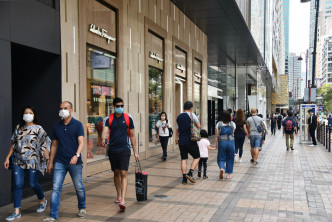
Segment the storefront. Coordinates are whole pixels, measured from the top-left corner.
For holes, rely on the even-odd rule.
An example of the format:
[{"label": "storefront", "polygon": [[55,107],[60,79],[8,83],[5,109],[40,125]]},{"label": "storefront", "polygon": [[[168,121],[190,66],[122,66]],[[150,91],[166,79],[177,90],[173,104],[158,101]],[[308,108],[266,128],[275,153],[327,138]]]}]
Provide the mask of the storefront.
[{"label": "storefront", "polygon": [[[194,101],[195,111],[201,119],[202,127],[207,127],[207,92],[207,36],[192,22],[170,1],[132,1],[102,0],[91,0],[89,1],[73,1],[77,3],[61,2],[61,24],[62,30],[73,30],[73,32],[62,32],[63,46],[63,72],[71,74],[68,79],[64,78],[63,99],[75,101],[75,117],[80,119],[85,127],[86,137],[86,146],[82,154],[84,162],[84,177],[106,170],[110,168],[106,155],[106,150],[101,144],[101,133],[104,119],[112,113],[112,101],[117,96],[123,98],[125,106],[124,111],[131,115],[134,121],[137,144],[137,148],[142,159],[161,154],[162,150],[158,140],[156,124],[162,111],[167,113],[170,124],[175,128],[177,115],[183,111],[183,103],[187,100]],[[169,151],[176,148],[174,138],[169,141]],[[74,42],[64,41],[73,38],[74,31]]]}]

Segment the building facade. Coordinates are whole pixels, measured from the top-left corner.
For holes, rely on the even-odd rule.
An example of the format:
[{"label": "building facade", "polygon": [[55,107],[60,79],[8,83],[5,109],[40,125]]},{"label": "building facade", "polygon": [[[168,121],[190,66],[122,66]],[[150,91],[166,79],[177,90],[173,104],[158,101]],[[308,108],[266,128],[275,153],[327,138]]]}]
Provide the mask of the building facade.
[{"label": "building facade", "polygon": [[324,37],[322,37],[321,52],[321,71],[320,82],[319,86],[320,86],[325,83],[330,84],[332,84],[332,35],[327,35]]},{"label": "building facade", "polygon": [[285,74],[288,74],[289,67],[288,64],[289,46],[289,25],[290,11],[289,13],[290,5],[290,0],[283,0],[282,4],[283,6],[283,15],[284,27],[285,45]]},{"label": "building facade", "polygon": [[[167,111],[169,121],[175,130],[177,115],[183,111],[183,103],[187,100],[193,101],[195,113],[199,116],[202,128],[207,129],[207,46],[208,36],[199,28],[170,0],[155,1],[127,0],[69,0],[63,1],[55,0],[43,1],[35,0],[25,4],[21,1],[5,2],[0,3],[0,17],[9,23],[3,28],[4,23],[0,23],[0,55],[6,68],[4,74],[0,76],[1,92],[1,103],[6,105],[6,111],[0,114],[5,123],[1,129],[1,135],[6,142],[1,150],[3,159],[10,148],[10,137],[21,108],[28,102],[36,107],[40,114],[43,127],[52,136],[52,127],[59,119],[58,108],[61,101],[66,100],[73,102],[74,117],[83,123],[85,134],[84,149],[82,153],[84,178],[111,168],[106,154],[106,150],[101,144],[101,131],[103,124],[103,119],[113,112],[112,101],[116,96],[123,98],[125,106],[124,110],[133,117],[137,141],[137,149],[142,159],[161,154],[162,150],[157,137],[155,124],[161,111]],[[10,183],[3,183],[0,195],[0,205],[10,203]],[[36,78],[28,78],[31,72],[38,80],[31,89],[26,89],[24,84]],[[10,181],[10,173],[1,169],[0,179]],[[169,141],[169,151],[176,148],[174,138]],[[45,180],[49,185],[51,178],[45,176]],[[15,64],[15,70],[11,70],[10,64]],[[64,183],[71,182],[67,177]],[[15,18],[13,14],[21,15]]]},{"label": "building facade", "polygon": [[289,75],[288,73],[289,80],[288,78],[289,91],[291,94],[291,96],[290,97],[294,99],[301,99],[302,97],[302,86],[301,81],[303,81],[303,80],[301,76],[302,72],[302,68],[301,61],[297,59],[300,57],[298,56],[294,53],[290,53],[289,56]]}]

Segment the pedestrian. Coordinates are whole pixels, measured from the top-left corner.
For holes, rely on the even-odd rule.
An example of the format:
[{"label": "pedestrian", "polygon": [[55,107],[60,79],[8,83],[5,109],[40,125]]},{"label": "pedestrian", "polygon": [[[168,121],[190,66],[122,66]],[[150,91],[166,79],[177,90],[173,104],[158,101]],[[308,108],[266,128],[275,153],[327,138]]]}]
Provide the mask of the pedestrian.
[{"label": "pedestrian", "polygon": [[51,197],[50,216],[43,221],[48,222],[57,221],[59,213],[60,201],[63,182],[68,171],[70,175],[75,188],[78,202],[78,217],[83,218],[86,216],[86,200],[85,189],[82,180],[82,162],[81,155],[84,145],[84,129],[82,123],[72,117],[73,109],[72,103],[68,101],[65,101],[60,104],[60,108],[59,115],[62,120],[55,124],[53,128],[53,137],[49,162],[48,163],[47,170],[50,175],[53,169],[53,185]]},{"label": "pedestrian", "polygon": [[308,111],[308,112],[310,116],[308,119],[309,131],[310,135],[312,139],[312,144],[308,146],[315,146],[317,145],[315,137],[315,133],[317,126],[317,117],[314,113],[312,109],[311,109],[309,110]]},{"label": "pedestrian", "polygon": [[236,125],[236,128],[234,132],[235,146],[235,162],[242,162],[243,149],[243,145],[245,140],[246,135],[248,134],[246,125],[247,123],[244,115],[244,111],[242,109],[238,109],[234,118],[233,121]]},{"label": "pedestrian", "polygon": [[259,164],[258,163],[257,161],[258,159],[259,153],[259,149],[264,132],[265,128],[264,127],[263,120],[259,117],[257,116],[257,112],[255,108],[252,108],[251,111],[251,118],[250,116],[247,120],[248,136],[249,140],[250,138],[251,150],[251,155],[252,157],[251,162],[255,165]]},{"label": "pedestrian", "polygon": [[231,116],[229,112],[230,111],[223,111],[222,114],[221,119],[216,126],[216,130],[215,143],[218,150],[217,161],[220,171],[219,178],[223,180],[223,176],[225,172],[226,174],[226,179],[231,179],[231,175],[233,172],[235,148],[234,137],[234,131],[236,127],[235,123],[231,121]]},{"label": "pedestrian", "polygon": [[[129,140],[130,139],[134,154],[135,159],[139,161],[139,156],[136,149],[136,144],[135,129],[133,119],[127,114],[123,112],[124,104],[122,99],[118,97],[113,99],[113,104],[115,112],[110,115],[108,119],[105,123],[102,134],[102,142],[104,146],[108,146],[108,151],[107,153],[110,161],[111,169],[114,173],[114,182],[116,189],[117,197],[114,203],[119,205],[120,210],[126,210],[126,200],[125,202],[128,181],[127,180],[129,164],[131,154],[131,150]],[[108,137],[108,142],[107,139],[107,135]]]},{"label": "pedestrian", "polygon": [[329,113],[328,120],[328,125],[331,126],[332,124],[332,115],[330,114]]},{"label": "pedestrian", "polygon": [[263,144],[265,144],[266,136],[268,132],[266,123],[264,119],[263,119],[263,115],[261,114],[256,115],[261,118],[263,121],[264,128],[264,130],[265,128],[264,133],[261,140],[259,151],[263,150],[262,149]]},{"label": "pedestrian", "polygon": [[233,118],[232,110],[233,109],[229,108],[226,110],[230,113],[231,117],[231,121]]},{"label": "pedestrian", "polygon": [[276,128],[277,120],[274,114],[273,113],[270,120],[271,130],[271,135],[275,135],[276,131]]},{"label": "pedestrian", "polygon": [[167,157],[167,149],[169,137],[170,135],[169,128],[171,128],[171,124],[169,123],[166,112],[161,112],[160,116],[160,120],[157,121],[156,126],[158,129],[159,140],[161,144],[163,152],[162,160],[165,161],[166,161]]},{"label": "pedestrian", "polygon": [[[286,148],[288,152],[290,147],[291,150],[294,150],[293,146],[294,144],[294,132],[295,132],[297,136],[297,124],[293,117],[293,115],[292,111],[288,111],[288,117],[284,119],[282,124],[283,128],[283,135],[285,136],[286,133]],[[290,139],[290,143],[289,145],[289,141]]]},{"label": "pedestrian", "polygon": [[215,147],[211,147],[208,138],[208,134],[206,130],[202,130],[200,131],[201,139],[198,143],[200,154],[200,158],[198,166],[198,177],[201,178],[202,166],[203,164],[203,179],[204,179],[208,178],[207,173],[207,168],[208,154],[208,150],[213,150],[217,149]]},{"label": "pedestrian", "polygon": [[282,119],[283,119],[282,115],[279,113],[277,118],[278,130],[282,129],[281,128]]},{"label": "pedestrian", "polygon": [[[11,221],[21,217],[21,210],[22,190],[24,183],[24,175],[27,174],[30,186],[33,189],[37,196],[39,201],[37,212],[40,213],[45,210],[47,203],[42,189],[38,181],[39,173],[40,171],[43,175],[46,171],[47,160],[49,159],[49,152],[51,141],[43,128],[39,125],[39,119],[36,110],[30,106],[26,106],[22,111],[20,115],[19,123],[16,127],[11,139],[12,144],[4,163],[4,167],[7,169],[12,168],[12,174],[14,186],[13,185],[14,207],[14,213],[7,217],[5,221]],[[12,166],[10,166],[10,158],[12,158]]]},{"label": "pedestrian", "polygon": [[[187,184],[187,178],[191,183],[196,183],[196,182],[193,176],[194,175],[194,171],[197,167],[199,162],[200,156],[199,148],[197,142],[191,140],[191,127],[192,121],[198,129],[200,127],[200,123],[197,117],[193,112],[193,104],[190,100],[184,103],[184,113],[179,114],[176,121],[178,126],[176,132],[176,144],[179,144],[180,153],[181,157],[181,169],[183,177],[182,184]],[[193,158],[190,169],[188,173],[186,173],[188,154],[190,154]]]}]

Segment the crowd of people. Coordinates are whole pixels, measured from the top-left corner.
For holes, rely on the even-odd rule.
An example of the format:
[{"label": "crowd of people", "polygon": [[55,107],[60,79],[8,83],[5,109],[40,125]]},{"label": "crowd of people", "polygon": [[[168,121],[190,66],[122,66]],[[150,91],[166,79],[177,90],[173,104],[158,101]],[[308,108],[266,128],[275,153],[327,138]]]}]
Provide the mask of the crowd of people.
[{"label": "crowd of people", "polygon": [[[84,145],[84,131],[82,123],[72,117],[73,109],[72,103],[64,100],[59,107],[59,116],[61,120],[54,125],[53,130],[52,141],[39,123],[38,114],[33,107],[27,106],[22,111],[19,122],[11,138],[12,144],[4,163],[5,169],[12,169],[13,176],[14,212],[5,219],[11,221],[21,217],[21,208],[22,190],[24,182],[24,173],[28,174],[30,186],[35,192],[39,201],[36,211],[40,213],[46,210],[47,202],[38,180],[38,174],[53,173],[53,185],[50,203],[50,216],[43,221],[52,222],[58,220],[62,186],[68,171],[75,187],[78,203],[78,217],[82,218],[86,217],[86,202],[85,189],[82,180],[82,160],[81,155]],[[194,172],[198,166],[197,178],[207,179],[207,169],[209,154],[209,150],[217,150],[217,162],[220,172],[219,179],[232,179],[234,163],[241,163],[243,158],[243,147],[246,137],[250,140],[251,163],[257,166],[260,152],[265,141],[268,130],[267,124],[256,108],[252,108],[250,113],[239,108],[234,114],[231,109],[223,111],[220,120],[216,125],[216,131],[213,145],[209,142],[207,130],[201,129],[199,118],[194,114],[194,107],[192,101],[184,102],[184,112],[178,115],[176,121],[177,125],[175,135],[175,140],[179,147],[181,162],[182,184],[187,184],[188,180],[192,183],[196,183]],[[133,118],[124,112],[124,101],[120,98],[114,98],[113,103],[114,112],[104,120],[101,136],[101,144],[107,148],[107,153],[114,176],[116,195],[114,202],[122,210],[126,209],[127,178],[130,158],[132,148],[136,161],[140,161],[136,148],[135,127]],[[281,130],[286,139],[286,150],[294,150],[294,136],[298,131],[299,119],[290,110],[287,115],[273,114],[269,121],[271,128],[271,135],[275,135],[277,126]],[[163,153],[162,160],[166,162],[168,141],[174,134],[166,112],[161,112],[156,126]],[[310,109],[308,118],[309,130],[313,142],[311,146],[316,146],[315,133],[317,125],[317,118]],[[187,171],[188,154],[192,157],[189,171]]]}]

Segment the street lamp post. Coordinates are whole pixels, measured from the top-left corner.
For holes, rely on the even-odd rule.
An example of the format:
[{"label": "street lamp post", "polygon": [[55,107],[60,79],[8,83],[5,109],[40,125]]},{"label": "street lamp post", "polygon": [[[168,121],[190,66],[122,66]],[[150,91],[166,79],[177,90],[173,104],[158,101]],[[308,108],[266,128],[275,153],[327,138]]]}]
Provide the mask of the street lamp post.
[{"label": "street lamp post", "polygon": [[[307,72],[308,63],[309,51],[310,49],[314,49],[315,48],[311,47],[310,48],[306,50],[306,53],[302,52],[299,57],[298,60],[300,60],[300,61],[304,59],[300,56],[303,54],[307,55],[306,56],[306,62],[305,60],[306,69],[306,80],[305,85],[306,83],[306,88],[309,88],[309,105],[311,102],[311,92],[310,81],[307,80],[307,74],[308,70]],[[315,55],[315,51],[314,50],[311,54]]]},{"label": "street lamp post", "polygon": [[[314,42],[313,62],[312,77],[312,88],[316,88],[315,85],[315,75],[316,57],[316,52],[317,38],[318,20],[319,10],[319,6],[320,0],[315,0],[316,16],[315,25]],[[301,3],[306,3],[312,1],[310,0],[300,0]],[[310,100],[310,94],[309,96],[309,102]],[[310,88],[309,91],[310,93]]]}]

